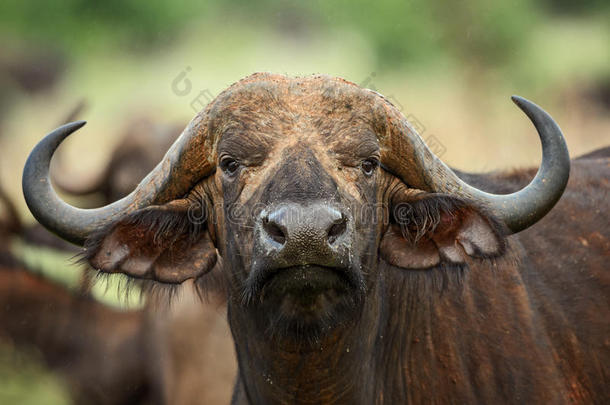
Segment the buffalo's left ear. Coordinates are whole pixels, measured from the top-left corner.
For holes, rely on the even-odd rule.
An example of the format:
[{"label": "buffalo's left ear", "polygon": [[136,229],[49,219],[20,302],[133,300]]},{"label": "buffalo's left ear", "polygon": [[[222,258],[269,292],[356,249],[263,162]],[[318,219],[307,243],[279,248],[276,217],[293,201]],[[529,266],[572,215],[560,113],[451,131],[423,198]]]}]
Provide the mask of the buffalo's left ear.
[{"label": "buffalo's left ear", "polygon": [[205,223],[196,220],[189,214],[191,206],[188,200],[176,200],[162,206],[153,206],[134,213],[114,223],[91,238],[86,245],[85,259],[96,269],[108,273],[122,273],[135,278],[150,279],[163,283],[180,283],[191,278],[196,278],[210,271],[216,263],[217,257],[216,249],[211,239]]},{"label": "buffalo's left ear", "polygon": [[380,249],[381,257],[391,265],[406,269],[424,269],[436,267],[443,264],[458,265],[465,264],[468,258],[480,259],[497,257],[503,254],[506,249],[502,226],[490,216],[468,202],[448,196],[431,194],[424,197],[393,204],[388,228],[381,240]]}]

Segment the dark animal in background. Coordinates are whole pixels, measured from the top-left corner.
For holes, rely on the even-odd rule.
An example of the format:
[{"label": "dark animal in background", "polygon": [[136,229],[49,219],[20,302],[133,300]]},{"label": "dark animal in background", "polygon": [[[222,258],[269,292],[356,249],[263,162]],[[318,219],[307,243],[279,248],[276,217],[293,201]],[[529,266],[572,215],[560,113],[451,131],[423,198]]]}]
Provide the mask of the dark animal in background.
[{"label": "dark animal in background", "polygon": [[62,377],[74,402],[80,404],[153,404],[150,370],[145,360],[149,358],[144,331],[144,311],[125,312],[110,308],[88,297],[79,295],[40,276],[34,274],[21,263],[7,263],[3,260],[0,265],[0,341],[4,345],[9,344],[20,350],[34,350],[41,355],[45,365]]},{"label": "dark animal in background", "polygon": [[0,247],[5,248],[7,241],[11,235],[20,233],[22,229],[22,225],[19,219],[19,215],[15,207],[10,198],[2,187],[0,187],[0,241],[2,241]]},{"label": "dark animal in background", "polygon": [[38,275],[14,256],[10,249],[10,241],[21,237],[28,228],[21,223],[17,211],[9,197],[0,188],[0,204],[3,208],[0,217],[0,343],[27,351],[34,349],[42,355],[45,364],[65,378],[71,395],[75,402],[81,404],[115,404],[150,403],[147,372],[144,368],[145,350],[143,329],[144,311],[124,312],[108,308],[89,297],[83,296]]},{"label": "dark animal in background", "polygon": [[58,51],[53,49],[31,48],[19,51],[12,49],[4,49],[3,53],[0,57],[0,85],[7,88],[14,87],[18,88],[26,93],[33,94],[45,91],[51,88],[60,80],[66,69],[67,65],[65,55]]},{"label": "dark animal in background", "polygon": [[[9,246],[15,239],[30,244],[42,240],[47,243],[33,245],[48,248],[58,248],[53,242],[54,235],[42,236],[37,231],[48,233],[43,227],[23,225],[11,200],[0,187],[0,345],[21,351],[39,353],[45,366],[62,378],[74,403],[115,405],[126,404],[189,403],[189,399],[196,398],[208,404],[222,404],[228,402],[235,373],[232,344],[226,323],[222,316],[225,303],[222,295],[208,294],[205,307],[200,305],[187,311],[182,310],[194,294],[188,285],[182,286],[179,298],[186,303],[176,302],[169,307],[149,296],[142,310],[117,310],[97,301],[87,294],[89,285],[84,285],[83,291],[73,291],[39,274],[39,269],[29,267],[13,254]],[[204,345],[197,353],[183,353],[185,342]],[[194,363],[198,366],[197,384],[193,384],[192,368]],[[199,380],[203,373],[208,384],[201,384]],[[75,253],[75,246],[59,239],[71,248]],[[176,379],[166,378],[170,372]]]},{"label": "dark animal in background", "polygon": [[86,259],[100,272],[118,272],[162,286],[194,280],[203,292],[221,280],[227,292],[228,316],[240,367],[232,401],[237,404],[308,403],[603,403],[609,398],[607,337],[610,333],[608,306],[608,159],[576,159],[565,196],[553,211],[568,182],[570,162],[561,132],[550,116],[533,103],[515,96],[514,100],[535,124],[542,142],[543,161],[533,180],[523,188],[533,171],[468,176],[470,185],[434,156],[396,108],[378,94],[345,81],[324,76],[291,79],[279,75],[255,74],[231,86],[194,118],[157,167],[125,198],[102,208],[81,211],[59,200],[48,180],[49,161],[60,141],[83,125],[82,121],[57,128],[35,147],[24,169],[23,188],[30,210],[40,222],[64,238],[86,246]]},{"label": "dark animal in background", "polygon": [[10,198],[2,187],[0,187],[0,263],[6,265],[15,265],[17,262],[11,250],[11,246],[14,236],[20,234],[23,228],[16,209]]},{"label": "dark animal in background", "polygon": [[2,186],[0,184],[0,250],[9,254],[11,240],[14,238],[19,238],[25,242],[36,246],[54,249],[62,251],[77,253],[79,250],[76,246],[56,236],[37,223],[29,225],[23,223],[18,212],[10,198]]},{"label": "dark animal in background", "polygon": [[53,180],[57,187],[67,193],[78,196],[92,194],[99,194],[104,204],[113,202],[129,194],[146,175],[162,159],[165,152],[181,133],[183,125],[165,125],[157,123],[148,118],[142,118],[131,121],[120,136],[120,141],[111,154],[111,157],[106,166],[102,171],[92,178],[86,179],[79,179],[67,173],[62,161],[53,167]]},{"label": "dark animal in background", "polygon": [[[0,55],[0,124],[3,121],[12,107],[13,101],[21,92],[31,96],[49,91],[59,82],[66,70],[67,65],[65,55],[58,51],[50,48],[28,47],[23,50],[17,50],[3,43],[3,49]],[[0,132],[0,136],[5,135]]]}]

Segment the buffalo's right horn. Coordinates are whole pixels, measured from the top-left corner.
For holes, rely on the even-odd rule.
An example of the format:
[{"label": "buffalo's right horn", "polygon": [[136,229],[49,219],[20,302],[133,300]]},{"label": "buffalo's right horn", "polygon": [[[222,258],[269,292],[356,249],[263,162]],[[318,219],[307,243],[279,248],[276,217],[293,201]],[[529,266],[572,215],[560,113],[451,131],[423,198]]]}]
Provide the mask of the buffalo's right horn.
[{"label": "buffalo's right horn", "polygon": [[58,197],[51,184],[49,173],[51,159],[59,144],[72,133],[86,124],[83,120],[64,125],[53,131],[37,144],[30,154],[24,167],[22,185],[25,200],[34,217],[45,227],[59,236],[81,246],[90,235],[104,225],[120,218],[126,214],[151,205],[162,204],[186,194],[193,185],[214,171],[215,165],[215,158],[211,152],[213,142],[208,137],[208,131],[204,124],[205,111],[196,116],[169,150],[163,159],[142,181],[132,193],[122,199],[103,207],[94,209],[83,209],[71,206]]}]

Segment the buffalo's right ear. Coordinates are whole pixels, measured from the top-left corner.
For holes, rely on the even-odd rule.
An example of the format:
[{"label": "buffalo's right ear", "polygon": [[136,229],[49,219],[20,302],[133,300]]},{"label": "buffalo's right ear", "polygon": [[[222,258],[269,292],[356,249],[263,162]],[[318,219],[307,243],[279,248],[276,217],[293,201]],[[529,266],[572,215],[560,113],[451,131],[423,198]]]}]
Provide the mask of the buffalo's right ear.
[{"label": "buffalo's right ear", "polygon": [[150,207],[136,212],[114,223],[88,240],[86,244],[85,258],[94,268],[106,273],[122,273],[135,278],[150,279],[163,283],[177,284],[192,278],[198,278],[212,269],[217,259],[216,249],[204,224],[193,219],[189,213],[192,206],[188,200],[176,200],[164,205]]}]

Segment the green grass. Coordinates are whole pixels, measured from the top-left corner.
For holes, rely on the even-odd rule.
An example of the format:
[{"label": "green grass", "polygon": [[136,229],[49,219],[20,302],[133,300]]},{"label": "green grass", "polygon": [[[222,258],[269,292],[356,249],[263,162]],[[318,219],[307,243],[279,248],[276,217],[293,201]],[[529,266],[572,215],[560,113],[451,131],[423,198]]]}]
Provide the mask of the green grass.
[{"label": "green grass", "polygon": [[[51,281],[65,287],[73,292],[79,289],[84,272],[93,271],[83,264],[76,263],[77,259],[71,254],[29,245],[16,241],[12,247],[14,254],[34,273],[39,274]],[[95,299],[102,303],[116,308],[133,309],[141,307],[143,303],[140,299],[140,290],[136,287],[130,287],[129,292],[125,291],[126,276],[115,274],[95,280],[91,293]]]},{"label": "green grass", "polygon": [[61,379],[46,370],[35,353],[26,353],[14,350],[4,344],[0,349],[0,404],[39,405],[62,405],[71,403],[66,387]]}]

